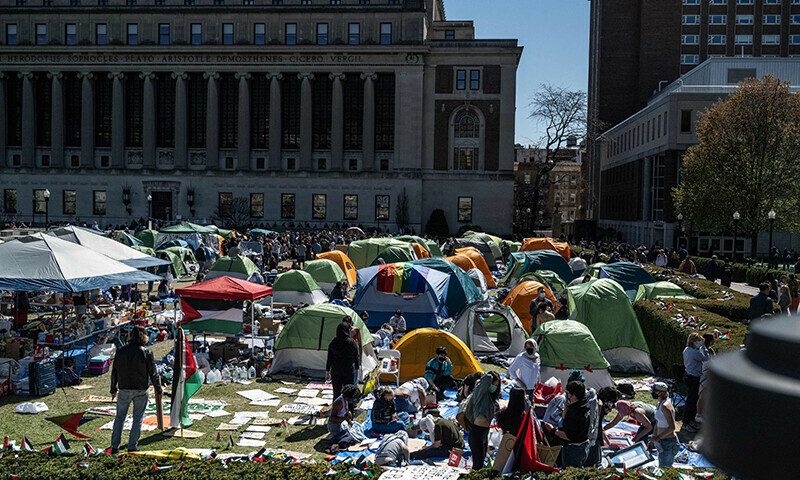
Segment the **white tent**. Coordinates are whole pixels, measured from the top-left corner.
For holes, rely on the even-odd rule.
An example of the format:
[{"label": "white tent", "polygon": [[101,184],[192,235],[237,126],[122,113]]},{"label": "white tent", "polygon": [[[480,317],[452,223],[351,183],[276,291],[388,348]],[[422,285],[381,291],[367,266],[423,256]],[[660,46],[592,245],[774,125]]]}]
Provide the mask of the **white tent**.
[{"label": "white tent", "polygon": [[158,281],[162,278],[133,268],[79,245],[40,233],[35,235],[23,237],[0,245],[0,290],[29,291],[80,292],[100,288],[150,281]]},{"label": "white tent", "polygon": [[498,354],[510,356],[514,356],[522,352],[524,348],[524,343],[528,336],[514,311],[504,305],[488,301],[481,301],[468,305],[459,315],[457,320],[451,328],[450,332],[464,342],[475,355],[487,355]]},{"label": "white tent", "polygon": [[472,268],[466,272],[473,282],[478,288],[485,298],[488,288],[485,277],[481,271],[476,268]]},{"label": "white tent", "polygon": [[63,240],[83,246],[117,261],[134,268],[142,268],[169,264],[170,262],[144,253],[129,247],[124,244],[109,238],[100,233],[87,229],[75,226],[68,226],[44,232],[47,234]]}]

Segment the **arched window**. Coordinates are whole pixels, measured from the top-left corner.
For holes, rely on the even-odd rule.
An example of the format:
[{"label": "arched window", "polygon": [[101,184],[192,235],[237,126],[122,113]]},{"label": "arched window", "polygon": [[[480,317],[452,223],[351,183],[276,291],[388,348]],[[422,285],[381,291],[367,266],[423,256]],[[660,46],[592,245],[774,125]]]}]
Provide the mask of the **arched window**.
[{"label": "arched window", "polygon": [[479,138],[480,123],[478,117],[473,111],[465,109],[458,113],[455,119],[455,138]]},{"label": "arched window", "polygon": [[465,108],[456,113],[453,119],[453,170],[479,170],[479,156],[481,140],[481,122],[477,112],[471,108]]}]

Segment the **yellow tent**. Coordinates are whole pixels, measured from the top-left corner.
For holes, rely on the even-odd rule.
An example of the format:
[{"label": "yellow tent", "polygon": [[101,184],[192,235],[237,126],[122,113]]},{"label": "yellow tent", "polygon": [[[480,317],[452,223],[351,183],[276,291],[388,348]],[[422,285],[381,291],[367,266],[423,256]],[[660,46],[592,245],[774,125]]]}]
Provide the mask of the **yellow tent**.
[{"label": "yellow tent", "polygon": [[344,272],[350,286],[357,284],[357,275],[355,266],[346,254],[337,250],[317,254],[315,259],[326,259],[337,263],[342,270]]},{"label": "yellow tent", "polygon": [[457,337],[445,331],[431,328],[420,328],[412,331],[403,336],[394,348],[401,352],[400,367],[400,381],[404,382],[416,378],[424,376],[426,364],[436,355],[435,350],[442,345],[447,348],[448,356],[453,363],[452,377],[462,379],[470,374],[483,371],[468,347]]}]

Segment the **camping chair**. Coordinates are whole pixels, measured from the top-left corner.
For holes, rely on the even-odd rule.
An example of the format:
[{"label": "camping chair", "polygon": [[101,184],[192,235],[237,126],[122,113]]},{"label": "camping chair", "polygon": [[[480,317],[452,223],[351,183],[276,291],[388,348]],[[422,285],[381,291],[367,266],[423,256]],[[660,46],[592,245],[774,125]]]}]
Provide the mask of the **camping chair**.
[{"label": "camping chair", "polygon": [[[396,384],[399,388],[399,368],[401,355],[401,351],[385,349],[378,351],[377,355],[379,362],[379,368],[378,383],[380,387],[380,376],[385,374],[394,376],[396,379]],[[391,364],[393,359],[396,359],[396,364],[393,368]]]},{"label": "camping chair", "polygon": [[679,405],[684,406],[688,398],[688,386],[685,382],[685,368],[683,365],[673,364],[673,379],[668,382],[668,386],[672,396],[673,405]]}]

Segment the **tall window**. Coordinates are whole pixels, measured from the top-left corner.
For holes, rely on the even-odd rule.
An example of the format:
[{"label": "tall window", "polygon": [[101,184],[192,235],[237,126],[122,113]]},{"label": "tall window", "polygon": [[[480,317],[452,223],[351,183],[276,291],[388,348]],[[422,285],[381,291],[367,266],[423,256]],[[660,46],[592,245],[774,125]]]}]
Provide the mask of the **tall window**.
[{"label": "tall window", "polygon": [[8,124],[7,139],[8,145],[13,146],[22,146],[22,80],[15,75],[8,75],[6,79],[6,84],[7,92],[6,96],[7,108],[7,120]]},{"label": "tall window", "polygon": [[206,145],[206,125],[207,103],[207,80],[203,78],[202,74],[196,73],[189,76],[187,83],[187,90],[189,99],[188,106],[189,130],[189,148],[204,148]]},{"label": "tall window", "polygon": [[219,192],[218,195],[218,212],[220,217],[224,218],[228,218],[232,216],[233,210],[233,196],[232,192]]},{"label": "tall window", "polygon": [[252,80],[251,89],[251,147],[256,149],[269,147],[270,109],[270,87],[271,81],[263,75],[258,75]]},{"label": "tall window", "polygon": [[692,110],[681,110],[681,124],[680,129],[681,133],[691,133],[692,129]]},{"label": "tall window", "polygon": [[477,116],[471,110],[463,110],[456,116],[455,123],[455,138],[475,138],[479,137],[479,121]]},{"label": "tall window", "polygon": [[316,41],[317,45],[328,45],[328,23],[317,23],[317,37]]},{"label": "tall window", "polygon": [[344,220],[358,220],[358,195],[350,194],[344,194],[344,203],[343,216]]},{"label": "tall window", "polygon": [[470,90],[480,90],[480,71],[478,70],[470,70]]},{"label": "tall window", "polygon": [[95,82],[95,143],[97,147],[111,147],[112,125],[112,81],[105,75],[97,75]]},{"label": "tall window", "polygon": [[35,130],[36,146],[51,146],[51,120],[52,88],[52,82],[43,75],[40,75],[35,85],[35,102],[37,115],[36,113],[35,117],[36,124]]},{"label": "tall window", "polygon": [[458,213],[458,221],[463,223],[467,223],[472,222],[472,197],[460,196],[458,199],[457,209]]},{"label": "tall window", "polygon": [[64,88],[65,126],[65,146],[70,147],[76,147],[80,146],[81,138],[81,80],[74,74],[70,73],[65,76]]},{"label": "tall window", "polygon": [[47,24],[36,24],[36,45],[45,45],[48,43],[47,34]]},{"label": "tall window", "polygon": [[107,24],[96,24],[96,36],[95,41],[97,45],[107,45],[108,43]]},{"label": "tall window", "polygon": [[191,36],[190,41],[192,45],[202,45],[202,24],[198,23],[192,23],[190,27],[191,31]]},{"label": "tall window", "polygon": [[222,41],[223,45],[233,45],[234,41],[234,23],[222,23],[223,36]]},{"label": "tall window", "polygon": [[477,114],[470,109],[464,109],[457,113],[454,119],[454,169],[459,170],[478,170],[479,150],[480,122]]},{"label": "tall window", "polygon": [[6,24],[6,45],[17,45],[18,41],[17,34],[17,24]]},{"label": "tall window", "polygon": [[282,99],[283,103],[282,114],[282,145],[284,149],[300,149],[300,126],[301,82],[296,75],[289,75],[284,77],[282,84]]},{"label": "tall window", "polygon": [[166,23],[161,23],[158,25],[159,33],[159,45],[170,45],[170,24]]},{"label": "tall window", "polygon": [[454,40],[455,38],[455,30],[445,30],[445,40]]},{"label": "tall window", "polygon": [[379,74],[375,87],[375,146],[376,150],[394,150],[395,113],[395,78],[394,74]]},{"label": "tall window", "polygon": [[76,24],[65,24],[65,45],[77,45],[77,29]]},{"label": "tall window", "polygon": [[106,190],[93,190],[93,215],[106,215]]},{"label": "tall window", "polygon": [[295,218],[295,194],[281,194],[281,219],[291,219]]},{"label": "tall window", "polygon": [[326,195],[324,194],[312,194],[312,219],[317,220],[323,220],[327,217]]},{"label": "tall window", "polygon": [[77,196],[75,190],[62,190],[62,213],[65,215],[75,215],[77,210],[76,209],[76,204]]},{"label": "tall window", "polygon": [[362,147],[363,133],[363,96],[364,82],[358,74],[347,74],[347,79],[344,83],[344,146],[345,150],[360,150]]},{"label": "tall window", "polygon": [[169,75],[163,74],[157,77],[156,84],[156,111],[157,147],[174,147],[175,100],[175,81]]},{"label": "tall window", "polygon": [[352,45],[356,45],[360,44],[360,23],[350,23],[348,26],[348,44]]},{"label": "tall window", "polygon": [[254,23],[254,45],[264,45],[266,42],[266,24],[262,23]]},{"label": "tall window", "polygon": [[9,214],[17,213],[17,189],[4,189],[4,213]]},{"label": "tall window", "polygon": [[127,24],[127,45],[138,45],[138,24]]},{"label": "tall window", "polygon": [[250,218],[264,218],[264,193],[250,193]]},{"label": "tall window", "polygon": [[143,89],[144,81],[137,75],[134,74],[129,76],[126,85],[125,97],[126,133],[126,146],[131,147],[142,147],[143,113]]},{"label": "tall window", "polygon": [[656,221],[661,221],[663,218],[663,209],[665,188],[664,179],[664,157],[660,155],[653,157],[652,174],[651,220]]},{"label": "tall window", "polygon": [[331,146],[332,100],[332,80],[326,75],[321,75],[316,78],[313,90],[313,148],[320,150],[329,150]]},{"label": "tall window", "polygon": [[285,45],[297,45],[297,23],[287,23],[285,26]]},{"label": "tall window", "polygon": [[457,70],[456,73],[456,89],[459,90],[465,90],[466,88],[466,70]]},{"label": "tall window", "polygon": [[384,45],[388,45],[392,44],[392,23],[380,23],[380,44]]},{"label": "tall window", "polygon": [[384,221],[389,220],[390,214],[390,195],[375,195],[375,221]]},{"label": "tall window", "polygon": [[220,86],[220,148],[236,148],[238,143],[238,80],[231,74],[221,75]]}]

